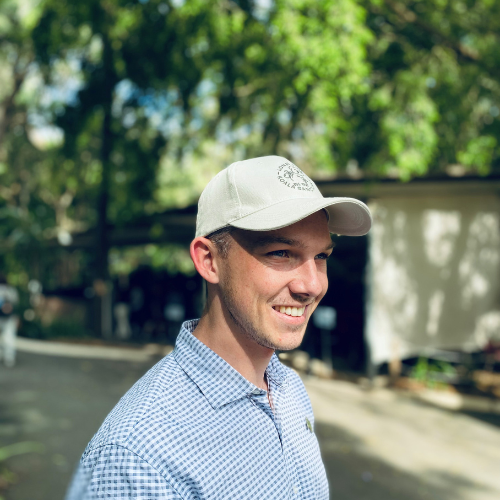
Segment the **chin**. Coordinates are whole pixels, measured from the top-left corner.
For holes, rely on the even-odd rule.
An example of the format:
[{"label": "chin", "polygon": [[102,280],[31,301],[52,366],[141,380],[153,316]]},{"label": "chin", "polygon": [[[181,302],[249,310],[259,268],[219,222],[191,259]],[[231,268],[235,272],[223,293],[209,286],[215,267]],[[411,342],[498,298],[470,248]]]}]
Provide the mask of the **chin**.
[{"label": "chin", "polygon": [[305,327],[304,330],[294,331],[287,331],[277,338],[276,334],[272,335],[270,339],[274,345],[273,348],[276,350],[284,351],[288,351],[293,350],[299,347],[302,343],[305,332]]},{"label": "chin", "polygon": [[294,341],[279,343],[275,348],[275,350],[284,351],[289,351],[299,348],[302,343],[302,338],[298,341]]}]

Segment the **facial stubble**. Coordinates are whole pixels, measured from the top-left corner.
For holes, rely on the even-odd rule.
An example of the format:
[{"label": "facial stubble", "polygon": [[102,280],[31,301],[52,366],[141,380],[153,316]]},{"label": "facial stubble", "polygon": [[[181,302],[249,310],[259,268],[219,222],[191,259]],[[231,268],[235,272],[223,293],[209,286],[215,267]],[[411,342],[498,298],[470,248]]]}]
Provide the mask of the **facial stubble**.
[{"label": "facial stubble", "polygon": [[[232,320],[239,329],[247,338],[264,347],[275,350],[291,350],[296,348],[302,343],[303,335],[301,335],[297,342],[289,345],[275,345],[269,335],[259,329],[249,316],[242,311],[238,301],[237,293],[228,279],[222,279],[220,282],[220,289],[221,299],[228,313]],[[303,329],[305,330],[304,325],[289,325],[289,332],[293,333],[298,332]]]}]

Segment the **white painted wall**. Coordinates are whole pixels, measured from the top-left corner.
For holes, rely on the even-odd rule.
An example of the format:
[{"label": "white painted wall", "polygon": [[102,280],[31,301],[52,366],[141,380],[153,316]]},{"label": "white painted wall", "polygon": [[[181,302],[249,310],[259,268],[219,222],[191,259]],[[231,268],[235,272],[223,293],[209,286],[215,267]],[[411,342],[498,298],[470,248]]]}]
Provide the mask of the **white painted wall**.
[{"label": "white painted wall", "polygon": [[390,360],[396,355],[403,358],[418,354],[427,348],[459,348],[470,351],[484,347],[490,338],[500,339],[500,199],[493,195],[477,196],[422,197],[406,198],[398,197],[375,200],[369,204],[374,217],[374,225],[370,233],[369,269],[368,276],[369,298],[366,333],[373,362],[378,363]]}]

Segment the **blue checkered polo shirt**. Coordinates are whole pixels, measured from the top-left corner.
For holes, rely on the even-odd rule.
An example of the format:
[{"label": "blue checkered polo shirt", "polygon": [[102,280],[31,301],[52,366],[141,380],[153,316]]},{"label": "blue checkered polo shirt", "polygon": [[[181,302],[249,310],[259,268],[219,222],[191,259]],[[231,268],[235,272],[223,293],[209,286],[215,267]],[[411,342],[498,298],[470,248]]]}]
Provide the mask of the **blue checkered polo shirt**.
[{"label": "blue checkered polo shirt", "polygon": [[290,369],[282,364],[274,353],[266,370],[273,410],[269,405],[267,393],[248,381],[219,356],[192,335],[197,319],[183,324],[173,352],[158,363],[130,389],[111,412],[85,450],[67,495],[67,500],[95,499],[242,500],[289,499],[328,500],[328,484],[316,437],[313,431],[314,419],[309,399],[300,378]]}]

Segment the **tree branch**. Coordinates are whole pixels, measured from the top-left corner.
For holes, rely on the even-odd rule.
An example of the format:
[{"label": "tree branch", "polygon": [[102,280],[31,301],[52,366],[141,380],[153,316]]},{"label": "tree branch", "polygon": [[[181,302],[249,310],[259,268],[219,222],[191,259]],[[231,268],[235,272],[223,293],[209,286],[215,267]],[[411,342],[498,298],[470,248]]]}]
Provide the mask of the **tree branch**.
[{"label": "tree branch", "polygon": [[10,119],[14,114],[16,108],[15,99],[26,77],[28,65],[21,71],[18,70],[19,56],[18,56],[14,65],[14,84],[11,92],[3,102],[3,115],[0,121],[0,147],[4,142],[8,129],[9,129]]},{"label": "tree branch", "polygon": [[432,26],[421,20],[414,12],[410,10],[402,3],[391,0],[385,0],[385,4],[397,15],[399,19],[407,23],[413,24],[429,34],[439,37],[445,45],[452,49],[460,56],[472,62],[477,62],[480,60],[480,56],[477,51],[445,36],[443,33],[437,30]]}]

